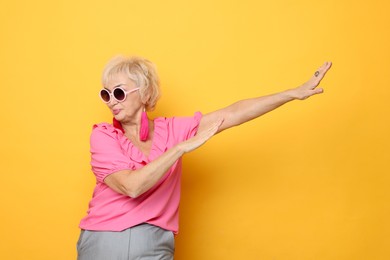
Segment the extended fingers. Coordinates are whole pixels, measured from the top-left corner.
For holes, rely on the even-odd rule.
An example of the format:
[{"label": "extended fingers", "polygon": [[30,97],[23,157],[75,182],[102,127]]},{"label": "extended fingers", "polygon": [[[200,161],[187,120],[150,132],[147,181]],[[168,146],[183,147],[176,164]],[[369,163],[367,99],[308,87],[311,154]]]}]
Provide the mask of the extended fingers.
[{"label": "extended fingers", "polygon": [[314,74],[307,83],[306,87],[307,86],[311,89],[313,89],[318,86],[321,81],[329,69],[331,68],[332,64],[331,62],[325,62],[322,66],[318,68],[318,70],[314,72]]},{"label": "extended fingers", "polygon": [[184,142],[183,143],[183,147],[185,152],[189,152],[199,147],[209,140],[218,130],[223,121],[223,119],[218,119],[212,123],[206,128],[200,131],[193,137]]},{"label": "extended fingers", "polygon": [[219,118],[211,124],[210,125],[210,126],[201,133],[202,138],[207,138],[207,139],[214,135],[218,130],[219,128],[222,124],[224,120],[223,118]]},{"label": "extended fingers", "polygon": [[323,78],[326,73],[330,68],[332,64],[331,62],[326,62],[314,73],[314,77],[319,78]]},{"label": "extended fingers", "polygon": [[222,124],[224,120],[223,118],[220,118],[216,120],[210,127],[208,131],[210,133],[212,134],[210,135],[214,135],[217,132],[219,128]]}]

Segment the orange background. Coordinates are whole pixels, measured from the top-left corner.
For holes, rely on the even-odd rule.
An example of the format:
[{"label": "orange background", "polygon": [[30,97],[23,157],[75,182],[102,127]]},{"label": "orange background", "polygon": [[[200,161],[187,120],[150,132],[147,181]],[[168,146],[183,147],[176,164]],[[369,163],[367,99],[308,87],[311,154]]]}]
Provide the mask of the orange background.
[{"label": "orange background", "polygon": [[334,66],[322,83],[325,93],[303,101],[294,101],[256,120],[218,135],[203,147],[184,158],[184,173],[180,223],[181,228],[176,245],[176,260],[213,259],[390,259],[389,192],[389,83],[389,3],[384,1],[309,1],[305,0],[289,1],[205,1],[122,1],[45,1],[4,1],[0,3],[1,117],[0,154],[2,169],[0,226],[1,230],[0,259],[57,259],[75,259],[80,220],[85,214],[94,185],[94,178],[89,165],[89,136],[92,124],[111,120],[110,113],[98,97],[102,69],[106,62],[116,54],[134,54],[144,56],[156,63],[161,79],[163,96],[152,116],[192,115],[194,111],[210,112],[244,98],[270,94],[297,86],[307,80],[324,61],[331,60]]}]

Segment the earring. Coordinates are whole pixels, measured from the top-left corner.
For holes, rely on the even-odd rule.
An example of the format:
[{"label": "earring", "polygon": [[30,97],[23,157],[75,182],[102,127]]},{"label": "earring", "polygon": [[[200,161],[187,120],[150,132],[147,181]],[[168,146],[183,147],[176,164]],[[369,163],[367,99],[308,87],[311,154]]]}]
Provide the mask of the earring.
[{"label": "earring", "polygon": [[140,136],[140,138],[141,141],[146,141],[148,139],[149,131],[149,125],[148,118],[146,113],[145,108],[144,109],[141,116]]}]

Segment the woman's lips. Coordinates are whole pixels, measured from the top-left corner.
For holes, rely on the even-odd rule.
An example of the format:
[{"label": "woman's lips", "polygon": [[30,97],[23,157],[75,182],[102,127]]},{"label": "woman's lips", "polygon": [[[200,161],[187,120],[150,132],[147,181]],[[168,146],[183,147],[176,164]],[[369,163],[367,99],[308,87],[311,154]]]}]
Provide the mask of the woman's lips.
[{"label": "woman's lips", "polygon": [[116,115],[122,110],[118,109],[114,109],[113,111],[112,109],[112,113],[115,115]]}]

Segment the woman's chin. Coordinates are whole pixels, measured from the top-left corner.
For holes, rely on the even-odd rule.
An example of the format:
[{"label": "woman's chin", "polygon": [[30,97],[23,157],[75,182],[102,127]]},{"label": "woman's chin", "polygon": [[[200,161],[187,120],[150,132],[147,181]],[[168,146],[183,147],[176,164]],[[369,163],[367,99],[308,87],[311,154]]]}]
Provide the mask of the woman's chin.
[{"label": "woman's chin", "polygon": [[123,114],[122,116],[120,112],[119,114],[113,115],[116,120],[120,122],[124,119],[124,118]]}]

